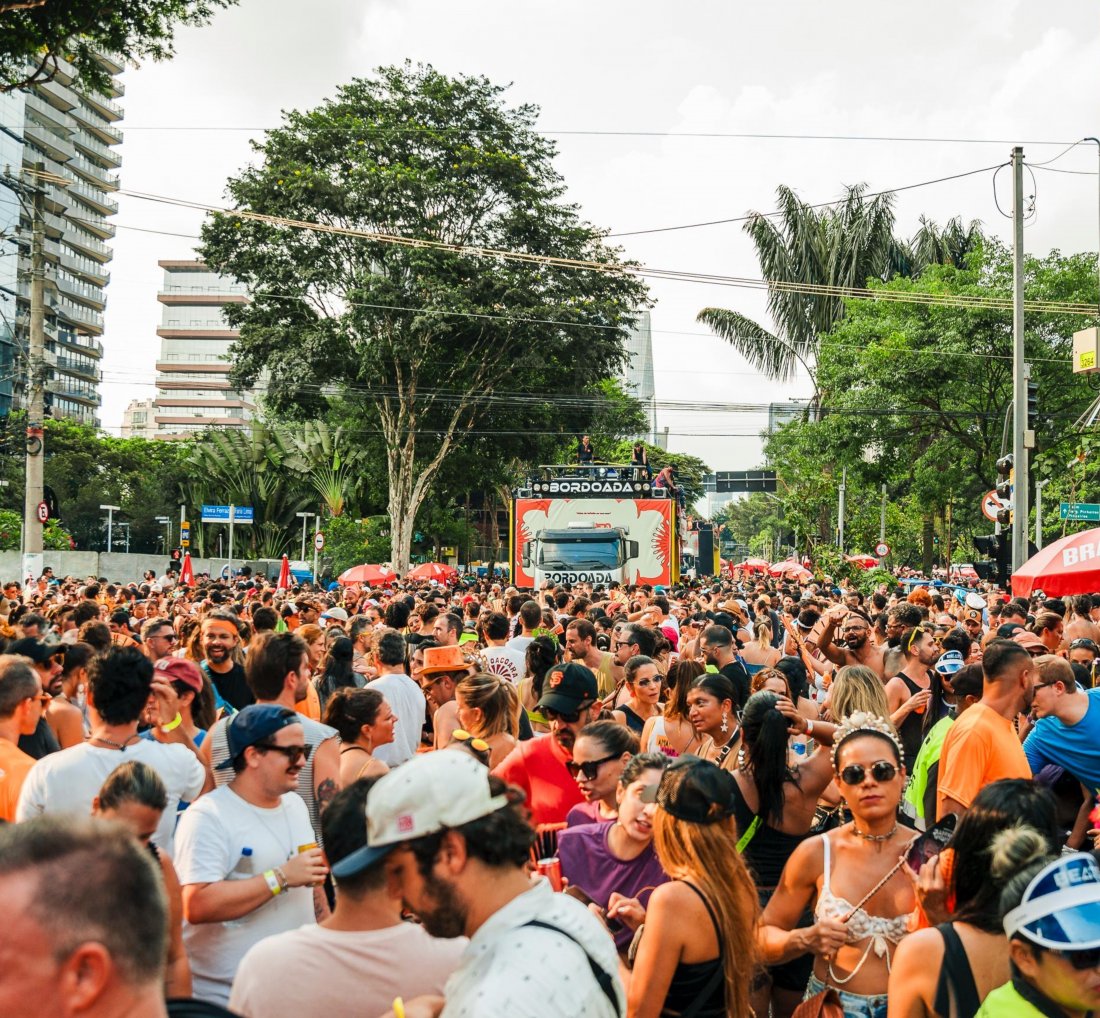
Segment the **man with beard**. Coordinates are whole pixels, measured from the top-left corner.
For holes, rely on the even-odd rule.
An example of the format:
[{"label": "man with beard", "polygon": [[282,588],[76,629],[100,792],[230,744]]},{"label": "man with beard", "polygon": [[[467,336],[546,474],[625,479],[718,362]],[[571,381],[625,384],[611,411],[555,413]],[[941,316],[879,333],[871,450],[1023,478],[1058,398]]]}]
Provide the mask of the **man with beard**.
[{"label": "man with beard", "polygon": [[61,697],[64,651],[63,646],[25,637],[9,645],[8,653],[28,658],[39,677],[42,690],[52,698],[32,734],[19,736],[19,748],[26,754],[36,759],[80,743],[84,740],[83,715],[80,708]]},{"label": "man with beard", "polygon": [[259,941],[315,921],[313,902],[327,873],[322,851],[316,847],[308,810],[297,792],[299,774],[310,754],[299,715],[285,707],[266,704],[248,706],[232,718],[228,727],[228,755],[218,768],[232,768],[233,779],[191,805],[180,817],[175,862],[181,884],[184,915],[184,941],[191,964],[196,998],[226,1005],[233,977],[244,954]]},{"label": "man with beard", "polygon": [[702,635],[699,648],[707,665],[712,665],[732,683],[737,699],[735,706],[739,710],[743,709],[750,693],[750,681],[747,670],[737,658],[734,652],[732,631],[724,625],[711,625],[706,628]]},{"label": "man with beard", "polygon": [[[838,606],[825,614],[825,622],[818,641],[818,649],[829,661],[838,666],[863,665],[875,671],[881,679],[885,679],[883,652],[870,641],[871,621],[860,611]],[[833,644],[833,633],[839,623],[841,644]]]},{"label": "man with beard", "polygon": [[[410,1015],[477,1015],[481,1018],[498,1018],[518,1014],[538,1018],[584,1015],[588,1018],[616,1018],[626,1012],[614,942],[600,923],[581,903],[554,891],[547,880],[532,881],[527,868],[535,835],[511,789],[465,753],[442,752],[422,755],[381,778],[372,788],[366,806],[368,847],[354,865],[365,865],[390,855],[404,901],[432,936],[472,938],[446,988],[446,999],[420,996],[402,1003],[400,1011]],[[338,863],[333,870],[338,883],[346,871]]]},{"label": "man with beard", "polygon": [[202,621],[201,638],[204,659],[200,665],[205,675],[210,679],[219,700],[236,710],[240,710],[256,701],[247,683],[243,666],[234,660],[234,654],[241,640],[236,617],[230,612],[216,610],[207,615]]},{"label": "man with beard", "polygon": [[536,708],[550,725],[549,738],[536,738],[520,742],[496,768],[494,773],[508,783],[523,790],[534,824],[564,823],[569,810],[583,801],[583,795],[566,765],[571,762],[576,738],[584,727],[599,716],[601,708],[594,672],[582,664],[573,662],[553,666],[546,674],[543,686],[544,692]]},{"label": "man with beard", "polygon": [[885,670],[884,675],[896,674],[904,663],[904,653],[901,647],[902,640],[908,631],[920,625],[923,619],[920,611],[915,605],[908,602],[902,602],[891,608],[886,614],[885,632],[887,649],[884,653]]},{"label": "man with beard", "polygon": [[903,745],[906,771],[911,772],[922,741],[923,716],[930,700],[931,668],[939,656],[939,649],[930,630],[918,625],[907,633],[902,643],[905,660],[904,666],[885,686],[892,721],[897,729]]}]

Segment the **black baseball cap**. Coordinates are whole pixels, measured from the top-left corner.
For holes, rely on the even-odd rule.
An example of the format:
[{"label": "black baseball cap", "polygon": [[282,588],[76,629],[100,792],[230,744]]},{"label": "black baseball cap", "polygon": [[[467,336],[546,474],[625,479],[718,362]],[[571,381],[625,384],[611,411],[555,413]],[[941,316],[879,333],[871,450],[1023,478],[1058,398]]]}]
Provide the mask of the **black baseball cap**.
[{"label": "black baseball cap", "polygon": [[58,653],[63,653],[65,648],[58,643],[51,643],[32,637],[25,637],[10,644],[5,653],[27,657],[36,664],[41,664],[49,660]]},{"label": "black baseball cap", "polygon": [[655,802],[673,817],[693,823],[708,824],[718,822],[733,815],[736,801],[733,775],[711,762],[691,755],[678,758],[666,768],[659,784],[649,786],[642,791],[642,802]]},{"label": "black baseball cap", "polygon": [[537,709],[548,708],[562,714],[572,713],[590,705],[598,698],[598,687],[595,674],[586,666],[575,662],[553,665],[546,673],[543,684],[543,694],[537,705]]},{"label": "black baseball cap", "polygon": [[217,765],[217,769],[225,769],[232,766],[234,760],[247,748],[263,741],[289,725],[300,723],[300,717],[295,711],[272,704],[253,704],[245,707],[229,720],[226,731],[229,753],[228,759]]}]

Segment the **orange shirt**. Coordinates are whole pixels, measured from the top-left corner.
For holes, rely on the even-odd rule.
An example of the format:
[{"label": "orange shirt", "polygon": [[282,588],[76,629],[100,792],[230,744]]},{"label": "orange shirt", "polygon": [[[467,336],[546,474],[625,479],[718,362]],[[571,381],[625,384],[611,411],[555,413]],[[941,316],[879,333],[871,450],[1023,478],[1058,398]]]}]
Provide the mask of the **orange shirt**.
[{"label": "orange shirt", "polygon": [[19,749],[17,745],[0,737],[0,819],[14,824],[16,807],[24,779],[36,760]]},{"label": "orange shirt", "polygon": [[299,713],[319,722],[321,721],[321,708],[319,695],[312,680],[308,685],[305,698],[295,703],[295,710]]},{"label": "orange shirt", "polygon": [[944,741],[940,759],[937,794],[937,820],[944,815],[944,798],[950,797],[968,808],[980,790],[989,783],[1006,778],[1032,778],[1032,773],[1019,738],[1010,720],[1003,717],[984,704],[979,702],[967,709],[951,726]]}]

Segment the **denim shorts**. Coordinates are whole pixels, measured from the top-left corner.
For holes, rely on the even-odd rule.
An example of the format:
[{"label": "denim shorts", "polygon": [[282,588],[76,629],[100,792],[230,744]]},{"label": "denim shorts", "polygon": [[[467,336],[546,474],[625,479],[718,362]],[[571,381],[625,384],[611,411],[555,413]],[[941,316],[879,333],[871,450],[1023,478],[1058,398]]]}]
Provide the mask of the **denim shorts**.
[{"label": "denim shorts", "polygon": [[[842,1005],[845,1018],[886,1018],[887,1012],[887,995],[862,995],[844,991],[834,987]],[[805,1000],[826,989],[825,985],[815,975],[811,975],[806,991]]]}]

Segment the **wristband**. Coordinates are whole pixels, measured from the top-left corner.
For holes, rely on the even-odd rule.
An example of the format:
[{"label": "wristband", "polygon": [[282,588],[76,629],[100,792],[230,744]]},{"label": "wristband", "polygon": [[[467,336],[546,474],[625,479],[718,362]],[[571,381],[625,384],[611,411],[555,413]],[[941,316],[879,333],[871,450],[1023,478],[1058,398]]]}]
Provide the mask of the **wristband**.
[{"label": "wristband", "polygon": [[282,892],[283,888],[282,884],[276,875],[276,870],[270,869],[262,874],[272,895],[276,896]]},{"label": "wristband", "polygon": [[160,726],[160,731],[165,734],[167,734],[179,727],[182,723],[182,714],[178,712],[172,721]]},{"label": "wristband", "polygon": [[274,870],[275,875],[279,883],[281,891],[286,891],[290,887],[288,879],[285,874],[284,870],[280,867],[275,867]]},{"label": "wristband", "polygon": [[806,723],[807,725],[805,733],[806,736],[812,736],[814,725],[812,720],[806,718]]}]

